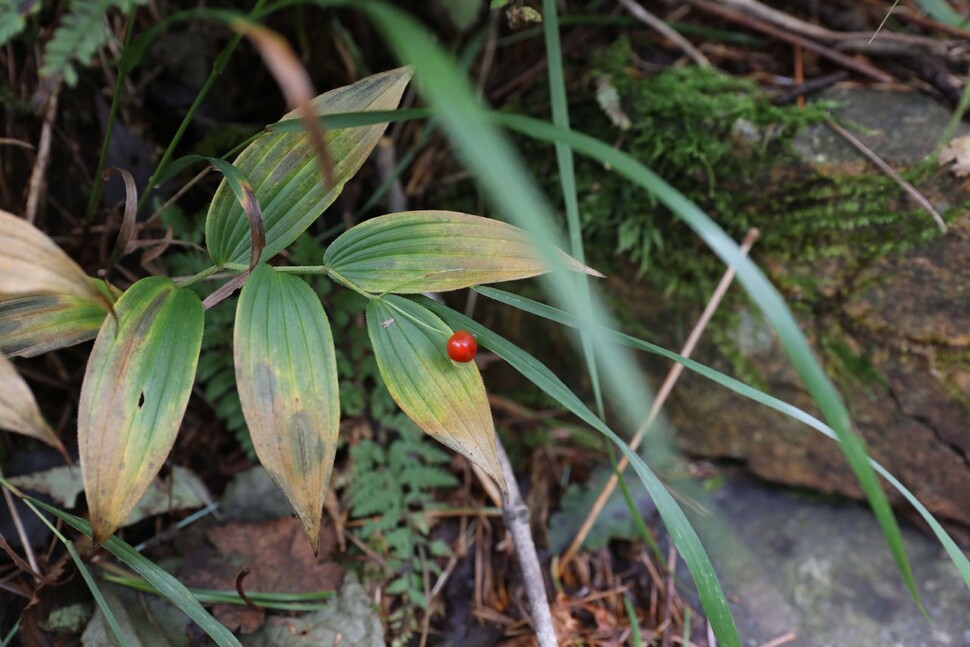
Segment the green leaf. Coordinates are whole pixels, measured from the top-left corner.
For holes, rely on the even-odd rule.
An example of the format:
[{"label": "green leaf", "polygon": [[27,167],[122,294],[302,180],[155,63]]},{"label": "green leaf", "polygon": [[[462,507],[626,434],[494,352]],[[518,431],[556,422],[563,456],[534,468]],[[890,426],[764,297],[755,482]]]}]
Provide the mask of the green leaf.
[{"label": "green leaf", "polygon": [[150,277],[137,282],[123,294],[115,305],[116,316],[108,317],[100,329],[85,372],[79,407],[78,430],[80,460],[96,544],[102,544],[133,509],[163,464],[174,442],[189,398],[197,364],[203,327],[203,309],[197,295],[189,289],[178,289],[168,278]]},{"label": "green leaf", "polygon": [[0,353],[10,356],[32,357],[53,350],[77,344],[95,338],[108,312],[105,304],[69,294],[41,293],[33,293],[4,297],[0,296]]},{"label": "green leaf", "polygon": [[234,357],[237,386],[243,411],[257,455],[300,519],[315,552],[319,549],[321,515],[335,457],[339,428],[340,407],[334,343],[327,316],[315,292],[300,278],[276,271],[266,264],[259,264],[243,287],[237,306],[234,339]]},{"label": "green leaf", "polygon": [[[305,133],[270,132],[260,137],[244,150],[233,165],[252,182],[265,224],[266,244],[262,258],[267,261],[295,240],[339,195],[345,182],[353,176],[367,158],[386,128],[386,123],[329,132],[326,138],[328,150],[333,161],[336,186],[325,188],[315,161],[315,153]],[[409,68],[399,68],[368,77],[356,83],[322,94],[313,101],[313,111],[320,115],[336,112],[392,109],[396,107],[411,76]],[[209,209],[206,225],[206,242],[212,260],[217,264],[248,262],[250,255],[249,226],[237,201],[233,197],[230,189],[224,181],[217,190]],[[284,120],[298,117],[295,111],[283,116]]]},{"label": "green leaf", "polygon": [[728,634],[721,639],[728,643],[733,637],[735,646],[740,644],[725,597],[709,559],[695,532],[681,509],[657,477],[638,454],[634,451],[587,407],[554,373],[538,360],[514,344],[467,317],[426,297],[414,297],[415,301],[425,305],[452,325],[468,330],[477,336],[482,345],[504,359],[520,373],[582,420],[608,437],[624,454],[654,501],[668,531],[689,569],[697,587],[704,608],[710,621]]},{"label": "green leaf", "polygon": [[16,370],[14,366],[4,355],[0,353],[0,428],[19,433],[38,439],[54,447],[66,455],[64,446],[44,418],[29,387]]},{"label": "green leaf", "polygon": [[[337,238],[325,252],[324,263],[336,276],[370,293],[415,293],[453,290],[480,284],[521,279],[539,275],[552,269],[532,243],[527,232],[498,220],[449,211],[414,211],[384,215],[358,224]],[[562,263],[573,270],[599,275],[561,252]]]},{"label": "green leaf", "polygon": [[458,364],[447,357],[446,342],[453,332],[439,318],[420,305],[395,294],[371,300],[366,309],[368,330],[382,378],[395,401],[417,426],[440,442],[463,455],[493,478],[505,490],[506,486],[496,454],[494,425],[483,382],[475,362]]},{"label": "green leaf", "polygon": [[[212,617],[192,595],[190,591],[171,575],[133,549],[129,544],[115,537],[109,537],[103,544],[104,548],[141,576],[197,624],[221,647],[242,647],[239,642],[232,633]],[[52,514],[88,537],[94,537],[91,526],[85,520],[60,510],[39,500],[27,497],[34,504]]]}]

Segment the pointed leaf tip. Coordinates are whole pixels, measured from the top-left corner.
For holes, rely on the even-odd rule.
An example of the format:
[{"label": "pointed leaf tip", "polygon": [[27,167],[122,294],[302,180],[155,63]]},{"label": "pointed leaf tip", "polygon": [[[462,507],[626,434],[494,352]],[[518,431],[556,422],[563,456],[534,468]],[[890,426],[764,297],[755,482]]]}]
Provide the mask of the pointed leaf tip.
[{"label": "pointed leaf tip", "polygon": [[45,420],[28,385],[16,370],[12,362],[0,353],[0,428],[26,435],[42,441],[53,447],[66,457],[67,453],[63,444]]},{"label": "pointed leaf tip", "polygon": [[[324,185],[314,159],[316,154],[306,132],[269,132],[257,139],[240,154],[233,164],[252,183],[265,225],[265,247],[260,258],[269,260],[292,242],[337,198],[347,180],[354,176],[369,155],[386,129],[386,123],[328,131],[325,138],[327,150],[333,161],[334,186]],[[353,84],[332,90],[313,99],[311,105],[314,113],[320,116],[343,112],[392,110],[396,108],[411,77],[410,68],[399,68],[367,77]],[[246,263],[250,257],[250,230],[246,219],[228,184],[224,181],[217,190],[209,209],[206,224],[206,244],[214,263]],[[294,119],[298,114],[291,111],[282,120]]]},{"label": "pointed leaf tip", "polygon": [[301,521],[315,554],[318,550],[323,506],[335,457],[339,431],[340,406],[334,342],[326,314],[315,292],[301,278],[278,272],[263,263],[254,270],[243,288],[238,302],[234,335],[234,358],[237,384],[242,408],[258,458],[282,492]]},{"label": "pointed leaf tip", "polygon": [[495,432],[485,387],[475,362],[455,363],[448,358],[446,344],[453,331],[429,310],[403,297],[389,295],[371,300],[367,307],[367,327],[381,375],[391,395],[403,411],[424,431],[440,442],[463,455],[490,475],[507,495],[507,489],[495,448]]},{"label": "pointed leaf tip", "polygon": [[[451,211],[412,211],[384,215],[358,224],[337,238],[325,252],[324,263],[342,277],[362,289],[375,294],[390,293],[412,294],[433,291],[448,291],[482,284],[528,278],[548,272],[552,268],[526,231],[498,220]],[[558,252],[563,267],[598,277],[604,276],[562,252]]]},{"label": "pointed leaf tip", "polygon": [[198,296],[189,289],[176,288],[170,279],[150,277],[138,281],[125,292],[114,306],[117,317],[107,317],[101,327],[89,359],[82,386],[78,418],[78,436],[81,467],[95,541],[101,544],[119,527],[147,489],[163,464],[175,440],[194,381],[203,327],[203,311]]}]

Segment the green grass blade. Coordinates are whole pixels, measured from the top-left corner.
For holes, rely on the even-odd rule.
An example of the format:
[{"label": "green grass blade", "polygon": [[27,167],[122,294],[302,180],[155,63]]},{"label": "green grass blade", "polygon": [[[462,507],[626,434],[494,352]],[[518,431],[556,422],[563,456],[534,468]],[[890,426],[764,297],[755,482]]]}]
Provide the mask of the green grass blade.
[{"label": "green grass blade", "polygon": [[519,347],[471,319],[445,306],[425,297],[414,297],[415,301],[430,309],[452,327],[461,328],[473,333],[481,345],[495,353],[546,393],[592,427],[604,434],[623,452],[653,499],[671,537],[681,554],[693,578],[708,618],[722,642],[727,645],[741,645],[724,595],[711,563],[696,534],[680,507],[653,472],[637,454],[587,407],[550,369]]},{"label": "green grass blade", "polygon": [[826,419],[841,441],[840,447],[866,496],[883,532],[906,586],[922,610],[922,605],[902,542],[899,526],[870,464],[864,442],[853,429],[848,412],[840,396],[815,357],[805,337],[778,291],[752,261],[740,252],[738,245],[708,216],[682,194],[631,156],[591,137],[538,120],[516,115],[495,114],[495,122],[526,135],[545,141],[567,143],[575,150],[611,167],[615,172],[648,191],[682,220],[728,265],[736,269],[738,280],[774,328],[793,366]]},{"label": "green grass blade", "polygon": [[[628,597],[624,595],[623,600],[628,622],[630,623],[631,633],[631,645],[639,646],[643,644],[641,636],[639,623],[634,606]],[[688,645],[691,643],[687,642],[682,644]]]},{"label": "green grass blade", "polygon": [[[661,356],[681,364],[686,368],[744,397],[775,410],[816,430],[837,442],[841,442],[836,433],[826,424],[795,406],[760,391],[734,378],[659,346],[616,331],[609,331],[609,334],[616,343]],[[966,585],[970,588],[970,561],[942,526],[916,496],[879,463],[870,458],[869,462],[873,469],[896,489],[917,511],[930,527],[953,562]],[[477,287],[476,291],[489,298],[564,325],[577,327],[581,324],[575,317],[553,307],[504,291],[488,287]]]},{"label": "green grass blade", "polygon": [[[241,647],[241,644],[231,632],[212,617],[192,595],[190,591],[175,578],[152,562],[138,553],[127,543],[112,536],[102,546],[149,582],[199,626],[221,647]],[[28,497],[26,498],[34,504],[52,514],[88,537],[92,536],[91,526],[85,520],[60,510],[41,501]]]},{"label": "green grass blade", "polygon": [[17,621],[8,633],[3,639],[0,643],[0,647],[7,647],[12,644],[14,638],[16,637],[20,627],[20,620],[18,619]]},{"label": "green grass blade", "polygon": [[78,570],[104,616],[106,621],[121,646],[129,643],[128,638],[123,631],[89,570],[75,548],[74,543],[66,538],[29,500],[23,501],[64,545],[68,551]]},{"label": "green grass blade", "polygon": [[[319,610],[329,607],[329,603],[314,601],[331,599],[334,595],[335,591],[322,591],[311,593],[287,593],[247,591],[246,596],[252,602],[264,608],[294,611],[306,611]],[[226,604],[243,606],[249,604],[236,591],[189,588],[190,593],[199,602],[207,604]],[[106,581],[139,591],[159,596],[163,595],[158,589],[144,579],[123,577],[107,573],[103,576]]]},{"label": "green grass blade", "polygon": [[[503,134],[489,123],[490,117],[479,105],[467,80],[432,38],[406,14],[386,4],[368,3],[363,6],[392,49],[403,60],[413,64],[424,98],[435,111],[443,129],[471,172],[478,177],[499,212],[515,224],[532,233],[537,246],[552,267],[562,268],[562,262],[556,255],[557,232],[550,209],[524,166]],[[592,308],[585,308],[573,277],[559,271],[552,271],[543,280],[553,296],[584,318],[584,329],[589,331],[597,358],[611,368],[603,377],[611,395],[616,399],[618,412],[627,426],[633,428],[647,417],[651,390],[628,352],[623,352],[605,339],[598,327],[601,322],[609,323],[605,311],[594,298]],[[682,551],[719,639],[726,645],[739,645],[740,641],[716,575],[683,513],[639,456],[610,431],[602,431],[628,453],[638,475],[654,496],[672,538],[683,545]]]},{"label": "green grass blade", "polygon": [[78,568],[81,575],[92,594],[107,623],[118,640],[121,645],[127,644],[129,642],[113,613],[91,574],[78,553],[73,542],[64,539],[63,542]]},{"label": "green grass blade", "polygon": [[[543,0],[543,25],[547,57],[553,123],[568,130],[570,125],[559,30],[558,14],[555,0]],[[571,256],[584,265],[585,260],[579,211],[573,154],[568,145],[557,141],[555,148],[564,202]],[[603,417],[605,411],[595,355],[589,335],[581,331],[582,348],[599,415]],[[578,275],[576,279],[580,298],[585,300],[585,308],[591,307],[588,280]]]}]

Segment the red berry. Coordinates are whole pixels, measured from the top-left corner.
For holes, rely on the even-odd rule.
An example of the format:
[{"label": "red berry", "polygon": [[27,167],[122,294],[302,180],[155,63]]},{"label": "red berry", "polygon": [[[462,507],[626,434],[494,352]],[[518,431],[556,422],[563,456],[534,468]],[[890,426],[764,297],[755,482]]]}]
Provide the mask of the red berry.
[{"label": "red berry", "polygon": [[447,343],[447,353],[450,359],[456,362],[465,363],[472,361],[476,355],[477,349],[477,342],[472,334],[463,330],[459,330],[450,337]]}]

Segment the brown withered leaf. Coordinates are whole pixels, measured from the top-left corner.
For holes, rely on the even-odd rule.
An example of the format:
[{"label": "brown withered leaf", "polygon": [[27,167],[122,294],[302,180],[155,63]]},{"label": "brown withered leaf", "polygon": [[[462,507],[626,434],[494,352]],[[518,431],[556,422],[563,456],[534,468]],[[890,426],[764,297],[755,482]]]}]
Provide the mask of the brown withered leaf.
[{"label": "brown withered leaf", "polygon": [[[187,585],[200,588],[235,590],[237,576],[247,567],[251,570],[242,583],[243,591],[305,593],[338,589],[346,571],[337,563],[325,559],[336,546],[336,535],[332,528],[326,525],[321,528],[319,557],[315,557],[306,539],[302,525],[296,518],[287,517],[265,522],[237,522],[210,529],[205,533],[212,546],[204,545],[188,552],[180,570],[180,577]],[[214,605],[212,614],[231,630],[249,634],[259,628],[265,620],[265,612],[261,609],[244,606]]]},{"label": "brown withered leaf", "polygon": [[938,160],[939,166],[944,166],[949,163],[954,162],[950,170],[955,176],[960,177],[970,175],[970,136],[963,136],[952,139],[939,153]]}]

